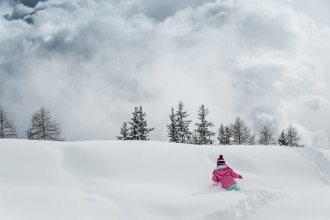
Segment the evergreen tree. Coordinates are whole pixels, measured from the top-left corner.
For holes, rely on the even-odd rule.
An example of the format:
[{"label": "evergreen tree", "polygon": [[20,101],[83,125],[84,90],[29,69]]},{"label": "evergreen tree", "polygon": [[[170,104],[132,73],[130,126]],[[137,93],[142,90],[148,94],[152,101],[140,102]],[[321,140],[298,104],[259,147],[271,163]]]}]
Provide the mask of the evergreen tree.
[{"label": "evergreen tree", "polygon": [[129,139],[132,140],[139,140],[139,132],[138,134],[139,121],[138,116],[139,112],[138,107],[136,107],[134,108],[133,117],[131,119],[130,123],[129,121],[130,126],[129,131]]},{"label": "evergreen tree", "polygon": [[192,141],[190,141],[194,144],[198,144],[199,140],[198,139],[197,133],[195,131],[192,135]]},{"label": "evergreen tree", "polygon": [[249,145],[255,145],[256,143],[256,135],[254,134],[250,134],[248,140],[246,144]]},{"label": "evergreen tree", "polygon": [[296,128],[295,128],[290,124],[286,132],[286,137],[288,146],[293,147],[301,147],[302,145],[301,146],[300,142],[302,139],[301,135],[298,132]]},{"label": "evergreen tree", "polygon": [[250,133],[250,129],[246,126],[245,122],[238,117],[237,117],[233,125],[232,123],[230,127],[232,138],[233,138],[232,143],[232,144],[239,145],[250,144],[254,144],[254,135],[253,137]]},{"label": "evergreen tree", "polygon": [[231,143],[231,139],[232,135],[231,134],[231,130],[229,126],[225,126],[225,143],[228,145],[232,144]]},{"label": "evergreen tree", "polygon": [[280,146],[288,146],[288,143],[286,135],[284,130],[282,130],[282,131],[279,138],[278,137],[278,142]]},{"label": "evergreen tree", "polygon": [[8,118],[7,112],[4,111],[1,105],[0,107],[0,138],[16,138],[17,136],[16,132],[16,128],[13,121]]},{"label": "evergreen tree", "polygon": [[37,140],[45,140],[60,141],[64,139],[61,136],[62,131],[61,131],[59,123],[52,119],[52,118],[48,109],[47,111],[44,107],[42,107],[32,115],[31,122],[31,126],[27,131],[27,137],[28,139]]},{"label": "evergreen tree", "polygon": [[259,131],[259,136],[258,143],[262,145],[271,145],[276,143],[275,141],[274,134],[273,130],[267,125],[263,125],[265,126]]},{"label": "evergreen tree", "polygon": [[138,107],[140,108],[136,107],[133,113],[132,112],[133,116],[130,122],[129,123],[130,125],[128,139],[133,140],[149,140],[149,132],[153,131],[155,129],[153,128],[148,128],[148,126],[145,118],[147,113],[143,112],[142,106]]},{"label": "evergreen tree", "polygon": [[120,140],[129,140],[129,129],[127,123],[128,122],[124,122],[121,128],[120,127],[120,132],[121,136],[117,136],[117,139]]},{"label": "evergreen tree", "polygon": [[179,141],[178,135],[178,131],[176,121],[176,116],[174,112],[174,108],[172,106],[171,113],[169,116],[170,118],[170,123],[171,124],[167,125],[168,137],[171,139],[168,141],[178,143]]},{"label": "evergreen tree", "polygon": [[219,129],[218,130],[218,135],[217,139],[218,139],[220,145],[226,145],[225,138],[225,129],[223,125],[224,124],[221,124]]},{"label": "evergreen tree", "polygon": [[209,114],[209,110],[204,107],[206,106],[202,105],[201,105],[198,112],[198,118],[200,122],[195,124],[197,127],[197,129],[195,130],[197,137],[195,144],[205,145],[208,144],[212,144],[213,142],[214,141],[210,138],[216,134],[208,129],[214,126],[213,123],[209,122],[206,120],[206,116]]},{"label": "evergreen tree", "polygon": [[219,140],[219,144],[222,145],[230,145],[230,139],[231,135],[230,132],[230,128],[227,126],[223,126],[225,125],[221,124],[219,129],[218,132],[218,137],[217,139]]},{"label": "evergreen tree", "polygon": [[179,102],[178,107],[178,109],[176,113],[176,120],[175,120],[177,128],[178,138],[178,143],[190,143],[192,142],[191,138],[192,134],[189,129],[189,126],[191,122],[191,120],[186,120],[186,119],[189,115],[188,116],[187,111],[183,111],[183,106],[184,108],[183,102]]},{"label": "evergreen tree", "polygon": [[142,106],[140,106],[139,111],[138,117],[139,123],[138,130],[139,136],[139,140],[149,140],[149,132],[153,131],[155,129],[153,128],[148,128],[148,126],[145,118],[147,113],[143,112]]}]

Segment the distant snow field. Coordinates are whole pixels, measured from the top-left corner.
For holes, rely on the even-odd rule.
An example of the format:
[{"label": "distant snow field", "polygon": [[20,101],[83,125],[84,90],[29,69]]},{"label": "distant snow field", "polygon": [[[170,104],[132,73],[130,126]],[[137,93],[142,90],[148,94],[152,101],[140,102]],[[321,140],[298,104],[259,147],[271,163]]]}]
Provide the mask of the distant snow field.
[{"label": "distant snow field", "polygon": [[[161,142],[123,141],[56,142],[9,139],[0,139],[0,219],[7,220],[146,220],[230,220],[235,219],[268,220],[291,219],[308,220],[330,220],[330,150],[310,148],[294,148],[275,146],[219,146],[215,145],[201,146],[177,144]],[[219,154],[223,154],[227,164],[244,178],[236,181],[242,190],[238,192],[224,190],[211,181],[212,172],[216,164],[216,159]]]}]

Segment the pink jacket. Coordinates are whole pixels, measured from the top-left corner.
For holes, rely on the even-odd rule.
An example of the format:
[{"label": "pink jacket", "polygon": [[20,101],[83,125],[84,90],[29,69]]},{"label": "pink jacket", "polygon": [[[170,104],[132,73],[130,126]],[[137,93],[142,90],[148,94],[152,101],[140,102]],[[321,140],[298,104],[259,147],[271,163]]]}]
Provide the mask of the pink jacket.
[{"label": "pink jacket", "polygon": [[233,171],[230,167],[226,166],[220,167],[219,165],[213,172],[212,182],[213,181],[221,184],[222,188],[226,188],[234,184],[236,184],[236,181],[233,179],[240,178],[242,176]]}]

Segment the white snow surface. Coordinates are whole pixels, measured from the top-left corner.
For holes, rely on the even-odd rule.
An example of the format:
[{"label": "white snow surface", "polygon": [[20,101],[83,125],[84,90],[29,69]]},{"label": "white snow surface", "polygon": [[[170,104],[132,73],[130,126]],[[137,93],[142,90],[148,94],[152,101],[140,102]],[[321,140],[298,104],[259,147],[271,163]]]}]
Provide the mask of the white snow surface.
[{"label": "white snow surface", "polygon": [[[7,220],[156,220],[228,220],[236,219],[267,220],[289,219],[310,220],[330,220],[330,151],[311,148],[294,148],[275,146],[197,146],[162,142],[126,141],[105,141],[59,142],[0,139],[0,219]],[[244,177],[237,181],[242,190],[238,192],[223,190],[210,180],[219,154],[223,154],[227,164]]]}]

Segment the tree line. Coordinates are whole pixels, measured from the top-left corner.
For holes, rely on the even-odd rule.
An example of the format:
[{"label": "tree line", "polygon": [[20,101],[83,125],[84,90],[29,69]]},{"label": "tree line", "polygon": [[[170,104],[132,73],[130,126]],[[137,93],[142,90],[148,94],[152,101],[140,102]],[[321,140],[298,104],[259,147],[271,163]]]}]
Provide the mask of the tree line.
[{"label": "tree line", "polygon": [[[302,135],[290,124],[287,129],[282,130],[280,136],[276,138],[273,128],[269,124],[265,124],[255,135],[241,118],[237,117],[234,122],[227,125],[221,124],[216,133],[211,130],[214,124],[208,121],[209,110],[203,105],[199,106],[196,127],[192,132],[190,129],[190,124],[192,121],[188,119],[189,115],[187,110],[184,110],[184,103],[180,101],[176,110],[172,107],[169,116],[169,124],[167,124],[167,136],[170,142],[188,144],[203,145],[216,144],[214,139],[217,139],[219,145],[253,145],[257,144],[264,145],[273,145],[278,144],[282,146],[301,147]],[[38,140],[42,140],[63,141],[62,131],[58,122],[52,118],[50,111],[42,107],[34,113],[31,118],[31,123],[26,132],[27,139]],[[120,129],[120,135],[116,137],[119,140],[150,140],[149,135],[155,128],[147,126],[146,114],[143,110],[142,105],[135,107],[130,120],[123,123]],[[0,138],[17,138],[16,127],[14,121],[10,119],[7,112],[0,105]]]},{"label": "tree line", "polygon": [[[302,138],[301,134],[290,124],[287,129],[283,130],[278,138],[275,137],[274,131],[270,125],[266,124],[258,131],[257,135],[252,133],[251,130],[241,118],[237,117],[233,123],[226,125],[221,124],[216,134],[210,129],[215,125],[207,120],[207,116],[209,112],[205,105],[201,105],[198,110],[198,122],[194,124],[196,127],[192,132],[190,129],[191,120],[188,119],[189,114],[184,108],[184,103],[180,101],[176,111],[172,106],[169,118],[169,124],[167,124],[167,136],[170,142],[179,143],[201,145],[215,144],[215,137],[218,141],[218,145],[254,145],[258,144],[263,145],[276,145],[276,144],[293,147],[300,147],[304,146],[301,144]],[[120,136],[116,136],[118,140],[149,140],[149,133],[155,129],[150,127],[149,129],[145,118],[146,114],[141,107],[135,107],[131,121],[125,122],[122,125],[120,129]]]},{"label": "tree line", "polygon": [[[43,140],[62,141],[65,139],[61,137],[62,131],[58,122],[51,117],[50,111],[43,107],[42,107],[34,113],[31,118],[31,124],[26,131],[26,135],[28,139],[35,140]],[[17,138],[16,127],[14,121],[9,117],[7,112],[0,105],[0,138]]]}]

